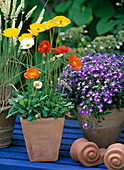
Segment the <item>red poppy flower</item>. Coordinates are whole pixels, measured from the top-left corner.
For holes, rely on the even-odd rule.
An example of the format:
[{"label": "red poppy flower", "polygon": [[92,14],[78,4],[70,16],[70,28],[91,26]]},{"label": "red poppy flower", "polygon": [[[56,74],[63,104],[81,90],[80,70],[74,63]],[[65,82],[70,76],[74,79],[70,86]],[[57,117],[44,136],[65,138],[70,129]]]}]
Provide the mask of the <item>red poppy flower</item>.
[{"label": "red poppy flower", "polygon": [[51,48],[50,42],[46,40],[42,41],[38,47],[38,51],[41,53],[45,53],[45,50],[48,54],[50,52]]},{"label": "red poppy flower", "polygon": [[63,45],[63,46],[60,47],[60,46],[56,48],[54,48],[54,53],[66,53],[70,51],[71,49],[69,46],[67,47]]},{"label": "red poppy flower", "polygon": [[69,57],[70,65],[74,70],[80,70],[82,66],[82,63],[80,59],[78,59],[76,55],[72,55]]},{"label": "red poppy flower", "polygon": [[38,69],[33,68],[29,68],[26,72],[25,74],[24,72],[24,77],[27,79],[33,79],[38,77],[39,76],[39,72]]}]

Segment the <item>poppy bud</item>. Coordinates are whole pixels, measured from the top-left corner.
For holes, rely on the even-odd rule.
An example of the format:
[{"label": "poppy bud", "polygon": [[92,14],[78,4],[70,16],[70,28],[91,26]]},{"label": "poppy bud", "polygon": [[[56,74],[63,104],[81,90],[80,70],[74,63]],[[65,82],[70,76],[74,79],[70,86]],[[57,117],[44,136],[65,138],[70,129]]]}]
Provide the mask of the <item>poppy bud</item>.
[{"label": "poppy bud", "polygon": [[35,115],[35,117],[37,120],[40,116],[40,113],[39,113]]},{"label": "poppy bud", "polygon": [[23,51],[22,54],[25,55],[28,53],[25,51]]},{"label": "poppy bud", "polygon": [[43,61],[43,65],[47,64],[46,63],[44,59]]},{"label": "poppy bud", "polygon": [[45,59],[46,58],[46,54],[44,53],[43,52],[42,58]]}]

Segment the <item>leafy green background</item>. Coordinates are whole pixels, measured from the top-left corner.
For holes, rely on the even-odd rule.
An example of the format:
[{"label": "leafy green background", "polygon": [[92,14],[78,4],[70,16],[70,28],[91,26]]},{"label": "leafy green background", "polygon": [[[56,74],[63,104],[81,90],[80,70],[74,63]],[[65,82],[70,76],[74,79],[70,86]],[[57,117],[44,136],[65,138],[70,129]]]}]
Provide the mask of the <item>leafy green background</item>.
[{"label": "leafy green background", "polygon": [[[78,27],[86,24],[89,31],[90,36],[91,36],[93,40],[96,36],[100,36],[104,34],[111,33],[117,33],[119,30],[124,29],[124,3],[122,3],[119,7],[115,4],[120,1],[114,0],[116,1],[108,0],[67,0],[49,0],[46,6],[46,10],[45,15],[43,21],[50,19],[55,16],[58,15],[63,15],[71,19],[72,23],[67,27],[62,29],[65,30],[69,28],[69,27],[76,26]],[[31,9],[34,5],[38,5],[37,9],[32,16],[32,21],[30,22],[35,22],[43,6],[46,1],[42,0],[32,0],[31,4],[30,1],[26,0],[26,5],[25,9],[27,10]],[[44,36],[43,34],[42,39]]]}]

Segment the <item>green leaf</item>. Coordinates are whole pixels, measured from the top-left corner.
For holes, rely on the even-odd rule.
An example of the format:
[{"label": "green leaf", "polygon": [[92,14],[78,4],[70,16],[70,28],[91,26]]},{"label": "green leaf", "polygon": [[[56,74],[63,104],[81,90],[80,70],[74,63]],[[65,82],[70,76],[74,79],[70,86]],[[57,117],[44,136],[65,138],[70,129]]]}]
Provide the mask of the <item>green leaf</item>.
[{"label": "green leaf", "polygon": [[10,99],[6,102],[9,103],[10,105],[14,105],[15,101],[14,99]]},{"label": "green leaf", "polygon": [[33,120],[33,116],[29,116],[27,120],[28,121],[32,121]]},{"label": "green leaf", "polygon": [[41,105],[40,104],[40,103],[36,104],[35,103],[34,108],[35,108]]},{"label": "green leaf", "polygon": [[24,99],[24,103],[27,104],[28,103],[28,99]]},{"label": "green leaf", "polygon": [[48,112],[45,110],[43,110],[42,113],[43,113],[43,117],[48,117]]},{"label": "green leaf", "polygon": [[46,107],[45,108],[44,106],[44,110],[47,111],[50,109]]},{"label": "green leaf", "polygon": [[110,105],[111,110],[117,108],[117,106],[116,105],[112,105],[111,107]]},{"label": "green leaf", "polygon": [[33,120],[34,124],[36,121],[35,117]]},{"label": "green leaf", "polygon": [[68,102],[65,106],[67,107],[68,106],[72,105],[72,102]]},{"label": "green leaf", "polygon": [[112,18],[114,16],[115,12],[114,8],[111,2],[107,0],[108,1],[105,0],[103,1],[101,1],[100,5],[99,3],[99,8],[97,8],[94,10],[95,16],[102,18],[104,17],[105,18]]},{"label": "green leaf", "polygon": [[105,115],[108,115],[113,113],[111,112],[105,112],[104,116]]},{"label": "green leaf", "polygon": [[29,109],[29,114],[32,113],[32,109]]},{"label": "green leaf", "polygon": [[18,101],[20,105],[23,105],[21,106],[25,107],[24,99],[20,98]]},{"label": "green leaf", "polygon": [[89,7],[84,7],[82,11],[81,7],[77,1],[74,1],[74,2],[70,10],[69,11],[69,18],[78,26],[82,26],[82,25],[87,23],[91,17],[92,15],[92,9]]},{"label": "green leaf", "polygon": [[21,113],[25,113],[25,110],[21,109],[23,108],[18,108],[18,112]]},{"label": "green leaf", "polygon": [[55,11],[59,13],[64,13],[68,8],[71,4],[72,2],[73,1],[69,0],[68,1],[64,3],[59,3],[57,6],[56,4]]},{"label": "green leaf", "polygon": [[18,114],[18,111],[12,111],[10,114],[9,112],[6,118],[9,118],[10,116]]},{"label": "green leaf", "polygon": [[119,103],[121,106],[122,103],[121,99],[119,99]]},{"label": "green leaf", "polygon": [[101,19],[100,19],[96,26],[96,28],[98,35],[101,35],[106,33],[113,29],[114,24],[113,20],[110,20],[109,22],[108,18],[103,18]]},{"label": "green leaf", "polygon": [[49,95],[45,95],[45,96],[40,98],[40,100],[43,100],[47,98],[48,96]]}]

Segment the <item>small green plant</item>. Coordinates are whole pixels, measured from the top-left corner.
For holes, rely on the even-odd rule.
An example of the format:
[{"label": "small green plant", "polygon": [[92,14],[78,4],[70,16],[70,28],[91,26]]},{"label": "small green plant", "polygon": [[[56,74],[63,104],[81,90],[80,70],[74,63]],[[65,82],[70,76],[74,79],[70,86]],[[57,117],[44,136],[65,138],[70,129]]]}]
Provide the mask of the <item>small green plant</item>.
[{"label": "small green plant", "polygon": [[8,103],[13,105],[13,107],[9,110],[8,117],[12,116],[10,115],[15,115],[19,113],[19,114],[23,119],[27,119],[27,121],[32,121],[32,119],[35,123],[37,118],[43,118],[54,117],[55,119],[60,117],[64,117],[66,112],[67,114],[71,108],[72,109],[73,107],[72,102],[68,102],[65,98],[64,100],[64,95],[57,92],[54,93],[51,98],[46,94],[45,96],[43,89],[42,91],[38,91],[35,97],[30,95],[32,95],[32,90],[30,89],[26,92],[21,94],[17,94],[17,98],[15,99],[9,99]]}]

